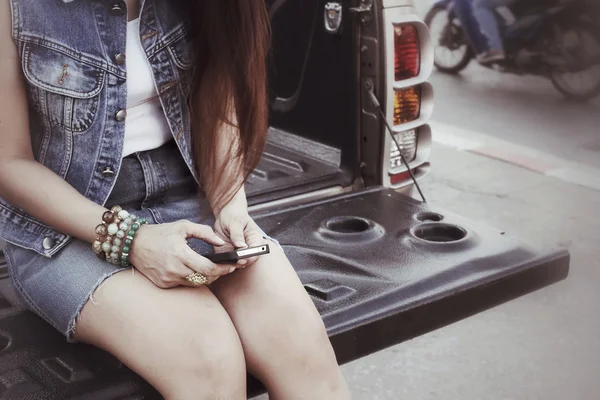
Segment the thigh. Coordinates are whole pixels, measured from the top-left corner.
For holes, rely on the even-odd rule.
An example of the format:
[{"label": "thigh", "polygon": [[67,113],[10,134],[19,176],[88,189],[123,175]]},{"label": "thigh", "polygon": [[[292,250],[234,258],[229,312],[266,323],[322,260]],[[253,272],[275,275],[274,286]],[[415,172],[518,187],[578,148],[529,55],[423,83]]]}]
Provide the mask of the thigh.
[{"label": "thigh", "polygon": [[231,320],[217,299],[206,287],[192,288],[159,289],[139,272],[128,270],[114,275],[95,291],[92,299],[86,303],[75,325],[75,340],[91,344],[108,351],[145,379],[164,395],[168,393],[182,393],[182,386],[192,380],[191,390],[210,386],[201,383],[212,380],[215,374],[222,373],[231,380],[231,386],[239,385],[238,392],[244,394],[246,373],[241,344]]}]

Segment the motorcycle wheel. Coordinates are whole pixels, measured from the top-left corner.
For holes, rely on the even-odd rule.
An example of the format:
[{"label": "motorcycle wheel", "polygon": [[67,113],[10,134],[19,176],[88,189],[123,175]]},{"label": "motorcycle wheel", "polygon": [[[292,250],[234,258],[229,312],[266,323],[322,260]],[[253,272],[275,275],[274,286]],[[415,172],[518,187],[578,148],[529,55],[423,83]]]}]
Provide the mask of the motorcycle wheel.
[{"label": "motorcycle wheel", "polygon": [[557,50],[556,56],[560,57],[562,61],[560,66],[554,68],[550,75],[551,80],[555,88],[568,99],[580,102],[586,102],[600,95],[600,30],[595,25],[582,21],[577,21],[568,25],[557,26],[554,45]]},{"label": "motorcycle wheel", "polygon": [[430,31],[434,46],[434,64],[439,71],[452,74],[456,74],[465,69],[474,57],[474,54],[469,44],[461,27],[454,22],[450,20],[447,8],[441,5],[435,5],[426,15],[424,21]]}]

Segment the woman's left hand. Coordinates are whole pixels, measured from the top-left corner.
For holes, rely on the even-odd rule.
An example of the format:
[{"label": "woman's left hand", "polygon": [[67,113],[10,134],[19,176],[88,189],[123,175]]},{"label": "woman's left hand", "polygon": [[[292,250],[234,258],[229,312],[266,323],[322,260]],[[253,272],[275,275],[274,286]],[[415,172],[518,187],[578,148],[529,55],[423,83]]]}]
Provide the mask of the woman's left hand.
[{"label": "woman's left hand", "polygon": [[[232,204],[222,209],[216,219],[214,229],[216,234],[227,243],[223,246],[215,247],[215,252],[221,253],[231,251],[242,248],[259,246],[267,243],[257,225],[249,215],[245,207],[236,207]],[[238,261],[239,266],[247,266],[253,264],[258,257],[254,257]]]}]

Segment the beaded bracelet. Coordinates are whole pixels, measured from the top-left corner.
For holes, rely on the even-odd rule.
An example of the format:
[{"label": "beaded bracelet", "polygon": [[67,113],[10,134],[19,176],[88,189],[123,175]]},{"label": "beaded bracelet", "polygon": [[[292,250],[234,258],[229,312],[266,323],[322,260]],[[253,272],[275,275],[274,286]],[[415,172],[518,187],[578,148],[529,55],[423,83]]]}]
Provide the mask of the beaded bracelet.
[{"label": "beaded bracelet", "polygon": [[102,223],[96,227],[95,231],[97,235],[96,240],[92,246],[93,251],[98,257],[116,265],[120,263],[124,267],[129,266],[129,253],[135,234],[140,226],[147,223],[146,218],[139,218],[123,209],[119,206],[115,206],[103,214]]},{"label": "beaded bracelet", "polygon": [[118,264],[120,257],[123,239],[124,239],[131,226],[137,218],[135,215],[130,215],[126,210],[121,210],[118,214],[118,218],[113,223],[108,226],[108,233],[115,236],[112,240],[112,245],[102,249],[106,251],[107,261],[108,261],[114,264]]},{"label": "beaded bracelet", "polygon": [[124,267],[130,266],[129,259],[129,253],[134,240],[134,238],[137,232],[142,225],[147,224],[147,220],[144,218],[140,218],[131,225],[131,229],[127,233],[127,235],[123,243],[123,246],[121,250],[121,266]]},{"label": "beaded bracelet", "polygon": [[102,217],[102,223],[95,228],[95,231],[97,235],[96,240],[92,246],[94,252],[100,259],[104,259],[105,257],[104,253],[109,250],[112,245],[113,236],[108,233],[108,228],[109,224],[113,223],[117,217],[117,214],[123,209],[119,206],[115,206],[110,210],[105,212]]}]

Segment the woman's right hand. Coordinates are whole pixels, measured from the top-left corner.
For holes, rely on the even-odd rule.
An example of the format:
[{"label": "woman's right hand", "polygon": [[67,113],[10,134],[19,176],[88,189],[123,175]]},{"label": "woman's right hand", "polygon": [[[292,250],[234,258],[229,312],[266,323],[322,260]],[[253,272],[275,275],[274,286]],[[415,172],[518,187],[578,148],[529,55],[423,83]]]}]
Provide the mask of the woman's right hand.
[{"label": "woman's right hand", "polygon": [[207,284],[212,283],[221,276],[231,273],[239,266],[231,264],[216,264],[192,250],[187,243],[187,239],[194,238],[199,239],[218,247],[226,243],[208,226],[197,224],[187,221],[177,221],[179,222],[151,225],[143,225],[137,232],[130,251],[130,261],[135,267],[158,287],[166,289],[178,286],[192,286],[185,278],[192,273],[197,272],[205,276],[208,280]]}]

